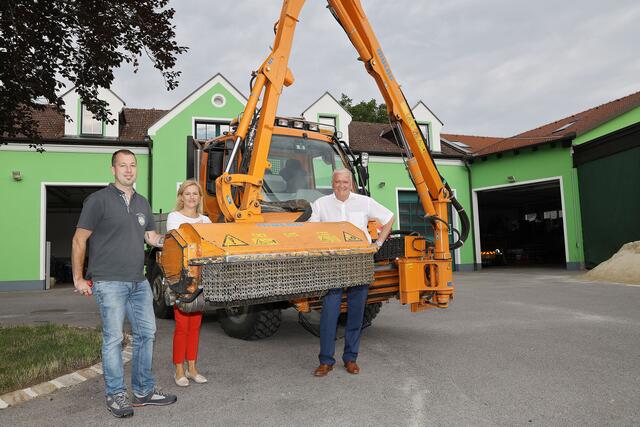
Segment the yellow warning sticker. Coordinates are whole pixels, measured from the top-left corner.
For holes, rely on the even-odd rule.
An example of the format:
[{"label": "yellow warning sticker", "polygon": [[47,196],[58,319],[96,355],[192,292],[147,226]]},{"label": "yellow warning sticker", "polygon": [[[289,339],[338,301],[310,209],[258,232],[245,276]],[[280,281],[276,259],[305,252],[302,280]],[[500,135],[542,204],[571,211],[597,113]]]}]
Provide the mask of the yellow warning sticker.
[{"label": "yellow warning sticker", "polygon": [[317,235],[319,241],[324,242],[339,242],[340,240],[337,236],[330,234],[327,232],[318,232]]},{"label": "yellow warning sticker", "polygon": [[267,246],[277,245],[278,243],[275,239],[264,237],[260,237],[258,238],[254,238],[253,241],[254,245]]},{"label": "yellow warning sticker", "polygon": [[240,239],[231,235],[227,234],[224,239],[222,246],[224,247],[243,246],[247,246],[248,244]]},{"label": "yellow warning sticker", "polygon": [[363,240],[356,236],[346,232],[343,232],[344,241],[347,242],[354,242],[358,241],[359,242]]}]

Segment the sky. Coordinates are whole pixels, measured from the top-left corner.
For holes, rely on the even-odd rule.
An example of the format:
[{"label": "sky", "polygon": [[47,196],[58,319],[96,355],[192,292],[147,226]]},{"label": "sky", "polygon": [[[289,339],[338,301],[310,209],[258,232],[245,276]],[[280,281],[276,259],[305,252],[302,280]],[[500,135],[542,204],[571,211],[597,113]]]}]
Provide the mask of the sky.
[{"label": "sky", "polygon": [[[418,0],[360,0],[393,71],[411,106],[421,100],[444,122],[443,132],[490,136],[511,136],[640,90],[640,0],[452,0],[440,1]],[[129,65],[119,69],[112,89],[125,100],[127,107],[169,109],[218,72],[247,96],[250,74],[267,58],[274,38],[273,27],[281,8],[280,0],[172,0],[169,5],[177,11],[174,20],[178,43],[190,49],[178,58],[177,69],[182,72],[178,89],[168,92],[160,74],[145,60],[135,75]],[[374,98],[380,102],[382,98],[345,34],[326,8],[326,1],[308,0],[301,12],[289,65],[296,79],[293,85],[284,89],[279,106],[279,115],[298,115],[326,91],[338,98],[343,92],[357,102]]]}]

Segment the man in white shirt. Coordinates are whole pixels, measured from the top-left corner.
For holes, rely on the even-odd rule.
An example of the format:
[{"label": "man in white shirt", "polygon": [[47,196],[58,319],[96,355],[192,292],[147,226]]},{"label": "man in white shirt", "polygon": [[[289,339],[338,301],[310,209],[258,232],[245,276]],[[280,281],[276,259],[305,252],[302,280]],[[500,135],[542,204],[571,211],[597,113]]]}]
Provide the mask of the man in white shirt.
[{"label": "man in white shirt", "polygon": [[[308,221],[315,222],[333,222],[348,221],[362,230],[371,243],[371,237],[368,232],[367,225],[369,220],[376,220],[384,224],[374,245],[379,249],[389,234],[393,225],[394,217],[393,213],[388,209],[369,197],[353,193],[353,178],[351,172],[347,169],[338,169],[333,172],[332,179],[333,194],[319,198],[312,204],[313,214]],[[368,293],[369,283],[347,289],[347,321],[345,329],[345,344],[343,354],[343,362],[348,373],[358,374],[360,370],[356,362],[359,346],[364,313]],[[316,377],[324,377],[333,369],[335,348],[336,331],[343,289],[337,288],[328,291],[323,300],[323,306],[320,324],[320,342],[319,367],[313,372]]]}]

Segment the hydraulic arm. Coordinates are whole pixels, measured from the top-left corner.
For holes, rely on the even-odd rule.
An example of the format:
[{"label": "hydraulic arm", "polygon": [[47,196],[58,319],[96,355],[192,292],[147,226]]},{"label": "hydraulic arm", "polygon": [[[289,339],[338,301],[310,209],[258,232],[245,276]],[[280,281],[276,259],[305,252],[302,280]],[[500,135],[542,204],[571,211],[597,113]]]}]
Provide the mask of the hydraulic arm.
[{"label": "hydraulic arm", "polygon": [[[407,160],[407,168],[416,189],[427,219],[432,223],[434,234],[433,249],[419,261],[413,260],[408,264],[399,263],[400,274],[408,282],[415,283],[418,278],[414,294],[406,293],[405,303],[410,303],[418,309],[423,302],[416,295],[425,290],[434,291],[439,305],[446,306],[450,297],[453,293],[450,250],[461,246],[468,234],[469,224],[466,214],[440,175],[411,111],[378,41],[369,23],[359,0],[328,0],[329,9],[346,33],[357,52],[367,71],[375,80],[387,106],[390,123]],[[261,222],[260,192],[262,188],[265,171],[269,166],[267,158],[279,99],[284,87],[293,84],[294,78],[288,64],[295,29],[304,0],[285,0],[275,30],[275,40],[272,51],[255,73],[255,78],[247,104],[235,134],[235,144],[224,173],[216,182],[218,202],[227,222]],[[461,219],[463,231],[451,248],[449,241],[449,222],[447,208],[449,203],[453,204]],[[231,173],[242,145],[250,155],[248,167],[245,173]],[[237,195],[231,190],[234,186],[239,190]],[[262,95],[262,101],[259,111],[257,106]]]}]

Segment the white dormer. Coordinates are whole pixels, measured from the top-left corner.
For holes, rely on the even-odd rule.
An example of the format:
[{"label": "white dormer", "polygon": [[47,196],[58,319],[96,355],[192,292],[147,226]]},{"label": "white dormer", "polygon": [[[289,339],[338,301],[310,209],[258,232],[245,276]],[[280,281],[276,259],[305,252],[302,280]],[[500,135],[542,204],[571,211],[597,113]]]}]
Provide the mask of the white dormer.
[{"label": "white dormer", "polygon": [[61,96],[65,113],[71,118],[70,122],[65,120],[65,136],[86,137],[104,137],[117,138],[119,135],[119,115],[125,105],[124,101],[109,89],[100,88],[98,91],[98,98],[107,102],[109,111],[111,112],[111,118],[116,120],[114,123],[108,123],[96,120],[92,113],[85,108],[78,93],[72,88]]},{"label": "white dormer", "polygon": [[428,142],[430,149],[435,152],[440,152],[441,150],[440,135],[442,130],[443,124],[433,112],[420,100],[412,109],[416,121],[423,135],[424,135]]},{"label": "white dormer", "polygon": [[313,103],[305,110],[301,114],[304,119],[311,122],[316,122],[334,126],[343,134],[342,138],[348,145],[349,141],[349,125],[352,121],[352,117],[329,92],[325,92],[320,98]]}]

